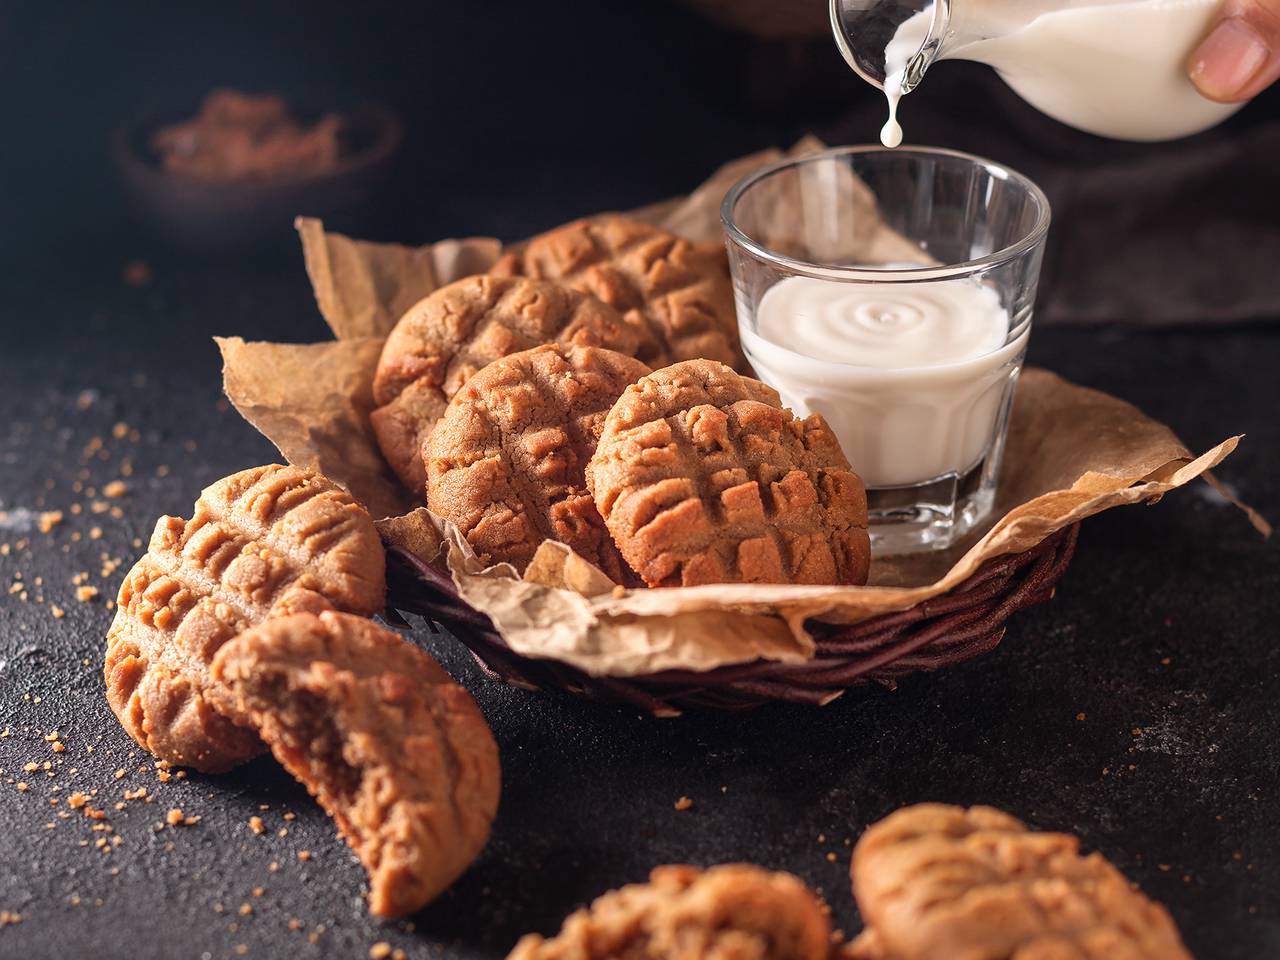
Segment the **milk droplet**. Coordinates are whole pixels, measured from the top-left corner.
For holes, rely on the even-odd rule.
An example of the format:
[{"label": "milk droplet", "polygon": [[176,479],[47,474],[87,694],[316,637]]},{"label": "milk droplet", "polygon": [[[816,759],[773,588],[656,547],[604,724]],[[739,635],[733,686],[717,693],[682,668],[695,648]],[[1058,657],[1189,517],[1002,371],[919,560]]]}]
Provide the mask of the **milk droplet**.
[{"label": "milk droplet", "polygon": [[903,130],[897,118],[898,106],[902,96],[900,78],[892,78],[885,84],[885,91],[888,108],[888,118],[880,133],[881,142],[886,147],[892,149],[901,145],[903,138]]}]

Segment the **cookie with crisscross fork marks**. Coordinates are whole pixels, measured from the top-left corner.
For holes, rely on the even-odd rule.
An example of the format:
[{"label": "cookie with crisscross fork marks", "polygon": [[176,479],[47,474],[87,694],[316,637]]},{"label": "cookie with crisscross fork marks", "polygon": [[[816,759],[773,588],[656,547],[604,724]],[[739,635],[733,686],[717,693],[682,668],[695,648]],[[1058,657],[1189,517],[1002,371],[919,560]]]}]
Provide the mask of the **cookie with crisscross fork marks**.
[{"label": "cookie with crisscross fork marks", "polygon": [[732,288],[723,247],[693,244],[656,227],[616,216],[607,217],[576,221],[531,239],[523,249],[504,255],[492,269],[492,273],[556,280],[591,294],[618,310],[628,320],[645,332],[635,356],[655,368],[680,360],[706,358],[737,366],[741,360]]},{"label": "cookie with crisscross fork marks", "polygon": [[406,487],[420,494],[426,491],[423,458],[426,442],[452,396],[474,374],[497,358],[550,342],[602,346],[634,356],[644,330],[597,299],[558,284],[528,279],[479,276],[466,278],[435,291],[408,310],[395,327],[384,346],[374,379],[374,408],[370,420],[382,452]]},{"label": "cookie with crisscross fork marks", "polygon": [[632,580],[598,514],[587,487],[584,474],[606,415],[624,389],[650,371],[642,362],[613,351],[591,347],[546,345],[495,361],[470,380],[455,396],[430,439],[427,466],[430,505],[437,514],[456,523],[476,552],[491,562],[509,562],[522,572],[543,540],[561,541],[619,583]]},{"label": "cookie with crisscross fork marks", "polygon": [[278,760],[311,792],[334,820],[369,872],[371,912],[383,916],[400,916],[419,909],[453,882],[484,847],[499,803],[500,773],[497,745],[475,702],[432,658],[394,633],[360,616],[328,612],[275,618],[236,637],[221,648],[213,662],[212,674],[229,696],[228,712],[259,732]]},{"label": "cookie with crisscross fork marks", "polygon": [[781,405],[777,392],[718,363],[696,360],[679,363],[645,377],[624,392],[607,418],[587,476],[596,504],[624,558],[649,586],[684,586],[728,582],[819,584],[862,584],[870,561],[865,491],[824,419],[817,414],[801,421]]},{"label": "cookie with crisscross fork marks", "polygon": [[1076,836],[1031,831],[1016,819],[994,808],[922,804],[897,811],[867,830],[855,848],[851,869],[854,891],[866,928],[849,955],[860,960],[1191,960],[1167,911],[1133,888],[1124,876],[1098,853],[1082,857]]},{"label": "cookie with crisscross fork marks", "polygon": [[233,474],[204,489],[189,520],[164,516],[158,521],[147,552],[133,567],[120,587],[117,612],[108,634],[104,670],[108,701],[127,732],[142,746],[159,758],[208,772],[224,771],[259,753],[263,746],[255,734],[227,720],[213,705],[208,665],[221,645],[245,629],[276,615],[333,608],[369,614],[383,610],[385,590],[384,552],[369,514],[345,491],[324,477],[291,466],[267,465]]},{"label": "cookie with crisscross fork marks", "polygon": [[600,896],[590,906],[567,917],[559,934],[548,939],[533,933],[523,937],[507,960],[701,960],[826,960],[831,946],[831,931],[826,909],[797,877],[746,864],[726,864],[703,870],[690,866],[670,865],[654,868],[648,883],[628,885]]}]

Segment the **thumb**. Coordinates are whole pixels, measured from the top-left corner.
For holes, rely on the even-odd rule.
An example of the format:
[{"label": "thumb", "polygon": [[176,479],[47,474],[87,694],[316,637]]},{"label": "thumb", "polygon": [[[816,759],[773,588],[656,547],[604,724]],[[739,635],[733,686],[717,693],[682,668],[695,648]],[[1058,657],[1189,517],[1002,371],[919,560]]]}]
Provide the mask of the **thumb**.
[{"label": "thumb", "polygon": [[1187,65],[1190,78],[1205,98],[1221,102],[1237,102],[1254,97],[1280,77],[1280,0],[1226,0],[1213,28],[1190,57]]}]

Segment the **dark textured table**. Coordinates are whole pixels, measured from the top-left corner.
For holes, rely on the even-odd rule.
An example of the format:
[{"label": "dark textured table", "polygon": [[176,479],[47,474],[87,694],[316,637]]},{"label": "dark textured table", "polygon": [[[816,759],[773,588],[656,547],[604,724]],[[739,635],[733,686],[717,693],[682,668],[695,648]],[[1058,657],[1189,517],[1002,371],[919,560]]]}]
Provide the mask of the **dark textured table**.
[{"label": "dark textured table", "polygon": [[[997,804],[1041,827],[1074,830],[1173,910],[1197,956],[1255,958],[1280,950],[1279,714],[1280,552],[1200,484],[1151,507],[1121,509],[1085,523],[1077,556],[1053,603],[1016,616],[999,651],[958,669],[909,679],[896,690],[856,689],[824,709],[768,708],[742,716],[691,715],[666,721],[485,683],[459,645],[423,626],[413,633],[474,691],[501,744],[505,780],[501,812],[486,853],[454,888],[410,924],[379,924],[364,915],[361,869],[306,794],[266,758],[228,776],[159,780],[153,765],[121,731],[103,701],[100,663],[110,598],[159,513],[185,514],[200,487],[231,471],[274,458],[272,449],[220,401],[214,332],[303,341],[323,336],[299,263],[227,272],[158,267],[149,286],[127,288],[114,269],[86,273],[64,288],[14,277],[11,316],[41,318],[17,340],[10,325],[0,357],[0,588],[0,630],[0,836],[0,908],[22,914],[22,923],[0,930],[0,957],[67,956],[66,942],[104,935],[100,957],[233,956],[241,943],[252,956],[276,956],[289,943],[303,956],[356,956],[383,938],[415,955],[501,956],[525,930],[552,930],[574,906],[663,862],[749,860],[793,871],[825,892],[844,931],[858,929],[846,878],[850,843],[866,825],[899,805],[925,800]],[[1033,335],[1032,361],[1128,398],[1171,425],[1197,450],[1239,431],[1248,437],[1219,475],[1262,512],[1280,516],[1280,429],[1274,416],[1280,331],[1262,328],[1164,333],[1043,328]],[[91,793],[107,819],[94,822],[66,804],[71,792]],[[172,806],[201,819],[193,826],[158,827]],[[78,603],[74,581],[82,571],[100,595]],[[155,801],[113,806],[142,786]],[[44,534],[38,516],[53,509],[64,518]],[[108,498],[105,484],[123,477],[128,493]],[[257,837],[247,823],[257,814],[269,829]],[[67,749],[56,754],[46,738],[56,730]]]},{"label": "dark textured table", "polygon": [[[747,860],[795,872],[826,895],[844,932],[860,928],[846,879],[851,844],[866,825],[901,805],[925,800],[995,804],[1041,827],[1075,832],[1171,909],[1197,958],[1280,956],[1280,551],[1201,483],[1150,507],[1120,509],[1085,523],[1077,556],[1052,603],[1016,616],[999,650],[958,669],[849,693],[823,709],[772,707],[736,717],[694,713],[668,721],[486,683],[460,645],[420,624],[412,633],[474,692],[500,743],[505,777],[501,810],[486,852],[449,892],[409,922],[379,923],[365,915],[362,870],[308,796],[267,757],[227,776],[162,776],[119,728],[103,699],[100,663],[111,598],[160,513],[185,514],[202,485],[276,455],[220,398],[215,333],[300,342],[324,337],[297,254],[213,262],[169,251],[127,222],[99,153],[43,165],[35,151],[21,159],[24,188],[12,192],[0,280],[0,790],[0,958],[361,957],[379,940],[419,957],[500,958],[524,931],[553,931],[571,909],[661,863]],[[422,239],[474,230],[520,236],[586,210],[640,203],[694,185],[714,161],[798,134],[800,118],[770,124],[724,111],[678,66],[672,78],[648,78],[671,96],[665,129],[686,133],[684,148],[638,158],[606,120],[600,156],[568,156],[555,168],[510,151],[530,132],[451,113],[461,130],[496,138],[474,148],[492,167],[416,147],[428,179],[404,179],[406,203],[387,235]],[[1121,328],[1037,328],[1030,360],[1135,402],[1201,450],[1236,432],[1248,435],[1218,475],[1267,516],[1280,519],[1279,329],[1263,324],[1160,332]],[[126,56],[114,75],[98,54],[102,17],[87,7],[65,23],[57,41],[86,56],[95,84],[53,88],[63,108],[84,97],[81,123],[96,136],[145,71]],[[331,11],[309,29],[331,31],[325,50],[376,42]],[[15,77],[55,52],[53,39],[34,40],[0,65]],[[120,271],[134,257],[152,264],[150,282],[130,287]],[[401,79],[410,73],[404,42],[386,57]],[[69,805],[73,792],[87,793],[100,821]],[[567,131],[551,125],[538,142],[550,149]],[[46,126],[52,144],[74,142],[61,126]],[[198,823],[165,826],[172,807]],[[177,53],[164,53],[165,76],[178,74]],[[323,67],[351,72],[335,54]],[[511,182],[523,163],[530,183]]]}]

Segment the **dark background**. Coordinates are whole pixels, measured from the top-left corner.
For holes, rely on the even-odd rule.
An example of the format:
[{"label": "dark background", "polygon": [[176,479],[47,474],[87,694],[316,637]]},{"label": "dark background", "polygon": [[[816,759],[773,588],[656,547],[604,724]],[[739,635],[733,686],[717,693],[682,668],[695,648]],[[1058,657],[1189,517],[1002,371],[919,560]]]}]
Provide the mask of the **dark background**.
[{"label": "dark background", "polygon": [[[0,907],[24,918],[0,929],[0,957],[363,956],[380,939],[421,957],[502,957],[522,932],[551,932],[574,907],[662,862],[748,860],[796,872],[828,896],[839,928],[859,929],[846,882],[849,845],[868,823],[909,802],[994,803],[1040,827],[1074,831],[1170,908],[1199,958],[1280,956],[1278,636],[1280,559],[1235,511],[1201,485],[1152,508],[1121,510],[1086,523],[1078,556],[1052,604],[1017,616],[1001,649],[975,663],[885,689],[855,690],[824,710],[772,707],[744,716],[691,715],[671,722],[484,683],[457,644],[423,626],[413,633],[475,692],[502,746],[505,796],[491,844],[467,876],[410,924],[370,921],[361,900],[363,873],[303,791],[266,759],[230,775],[163,782],[117,727],[102,698],[99,657],[111,614],[104,606],[160,513],[184,514],[202,485],[276,454],[220,400],[215,334],[307,342],[325,337],[287,223],[267,248],[191,254],[134,220],[106,153],[112,130],[155,109],[189,105],[220,83],[340,102],[372,96],[399,110],[408,132],[387,201],[364,212],[363,235],[412,242],[476,233],[516,239],[583,213],[634,206],[690,189],[724,160],[814,131],[834,143],[873,139],[883,107],[825,41],[767,41],[724,30],[673,2],[581,3],[107,5],[0,3],[0,540],[0,589],[21,580],[28,594],[0,592],[0,760]],[[1280,516],[1278,397],[1280,286],[1274,91],[1219,129],[1173,146],[1116,145],[1074,133],[1029,111],[982,69],[946,63],[903,108],[909,139],[982,152],[1026,169],[1050,190],[1056,216],[1032,361],[1135,402],[1201,450],[1233,433],[1249,434],[1219,476],[1272,519]],[[100,831],[59,798],[94,789],[113,832]],[[126,474],[130,492],[95,515],[103,484]],[[155,829],[172,805],[203,819],[190,827]],[[80,604],[71,580],[83,570],[102,596]],[[151,279],[137,288],[122,278],[129,262],[147,262]],[[35,514],[57,508],[65,519],[45,535]],[[141,785],[158,799],[112,806]],[[257,813],[270,831],[254,837],[246,820]],[[56,729],[68,748],[59,755],[44,737]]]}]

